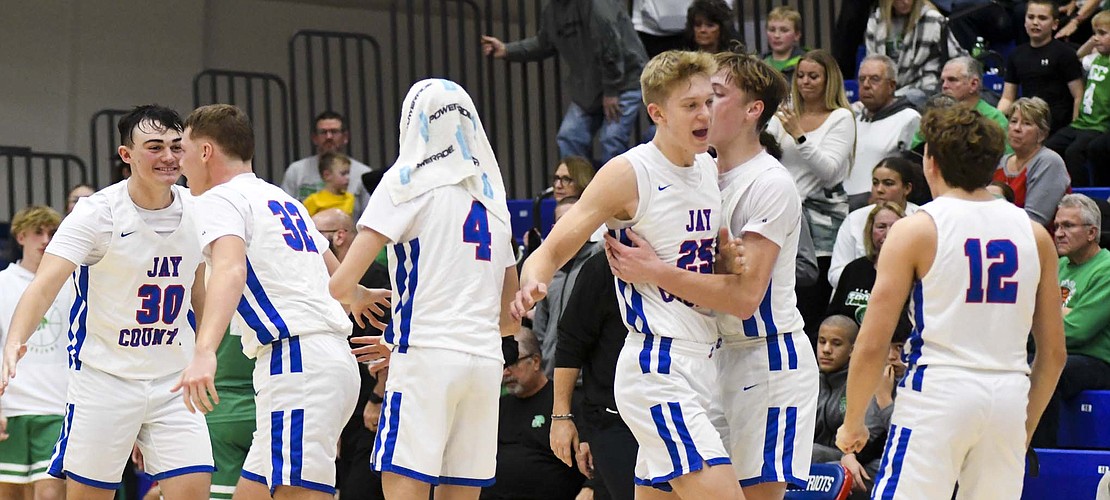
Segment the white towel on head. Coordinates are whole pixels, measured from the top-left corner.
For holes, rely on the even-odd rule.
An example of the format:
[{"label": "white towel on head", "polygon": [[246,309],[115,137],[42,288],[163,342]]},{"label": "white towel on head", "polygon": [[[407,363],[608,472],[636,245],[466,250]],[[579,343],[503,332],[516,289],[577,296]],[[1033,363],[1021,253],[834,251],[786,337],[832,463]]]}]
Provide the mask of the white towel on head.
[{"label": "white towel on head", "polygon": [[416,83],[410,89],[402,105],[400,124],[400,146],[398,159],[386,173],[383,182],[395,204],[403,203],[438,187],[460,184],[487,208],[488,213],[510,224],[505,189],[499,167],[471,97],[461,86],[451,81],[439,79],[427,79]]}]

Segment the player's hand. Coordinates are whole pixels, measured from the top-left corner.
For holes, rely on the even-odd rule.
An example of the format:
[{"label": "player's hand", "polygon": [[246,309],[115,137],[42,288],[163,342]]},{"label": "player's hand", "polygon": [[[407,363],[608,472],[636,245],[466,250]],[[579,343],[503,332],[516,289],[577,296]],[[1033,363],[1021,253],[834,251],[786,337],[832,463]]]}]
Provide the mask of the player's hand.
[{"label": "player's hand", "polygon": [[732,238],[729,234],[728,229],[722,228],[719,232],[717,249],[718,247],[718,252],[715,258],[715,272],[718,274],[731,274],[742,275],[746,270],[746,260],[744,247],[742,239],[738,238]]},{"label": "player's hand", "polygon": [[183,389],[183,398],[186,408],[192,413],[199,411],[204,414],[212,411],[219,402],[218,394],[214,385],[214,378],[217,366],[217,362],[215,352],[209,351],[200,351],[195,354],[193,359],[183,372],[179,381],[171,390],[173,393]]},{"label": "player's hand", "polygon": [[371,289],[358,285],[356,289],[355,297],[348,306],[351,314],[360,328],[366,328],[367,323],[376,328],[384,331],[387,325],[378,318],[385,317],[390,310],[392,291],[387,289]]},{"label": "player's hand", "polygon": [[141,471],[145,469],[145,460],[143,455],[141,451],[137,445],[133,445],[132,453],[130,457],[136,469]]},{"label": "player's hand", "polygon": [[551,424],[549,438],[551,450],[557,458],[570,468],[575,466],[572,451],[578,449],[580,443],[577,429],[575,424],[572,420],[566,419],[564,420],[553,420]]},{"label": "player's hand", "polygon": [[861,450],[866,443],[869,437],[869,432],[865,425],[861,423],[857,425],[850,426],[846,423],[841,425],[837,432],[836,443],[837,447],[844,453],[855,453]]},{"label": "player's hand", "polygon": [[0,395],[4,394],[10,380],[16,376],[16,366],[20,359],[26,354],[27,350],[26,344],[20,344],[12,342],[6,342],[4,348],[2,373],[0,373]]},{"label": "player's hand", "polygon": [[491,56],[498,59],[506,57],[506,51],[505,44],[498,38],[486,35],[482,35],[481,39],[482,51],[485,56]]},{"label": "player's hand", "polygon": [[510,306],[510,312],[513,319],[519,321],[526,316],[528,312],[532,310],[536,303],[543,299],[547,293],[547,285],[543,283],[539,283],[530,281],[524,281],[521,285],[519,290]]},{"label": "player's hand", "polygon": [[628,283],[655,283],[655,272],[662,266],[666,265],[657,255],[649,243],[630,230],[626,230],[626,234],[633,246],[625,245],[609,234],[605,234],[605,250],[609,264],[614,276]]},{"label": "player's hand", "polygon": [[369,373],[374,374],[389,366],[391,355],[391,351],[388,345],[384,344],[382,336],[364,336],[360,337],[352,337],[349,342],[363,346],[352,349],[351,353],[356,356],[356,361],[368,364]]},{"label": "player's hand", "polygon": [[594,489],[588,486],[584,486],[575,498],[575,500],[594,500]]},{"label": "player's hand", "polygon": [[864,481],[872,479],[868,475],[865,469],[854,453],[849,453],[841,456],[840,464],[851,473],[853,480],[853,488],[859,491],[867,492],[867,487]]},{"label": "player's hand", "polygon": [[619,121],[621,114],[621,110],[619,96],[603,96],[603,109],[606,120],[613,122]]},{"label": "player's hand", "polygon": [[362,415],[364,427],[370,431],[376,433],[378,429],[379,422],[381,414],[382,404],[380,403],[374,403],[367,401]]},{"label": "player's hand", "polygon": [[590,479],[594,478],[594,463],[589,444],[586,441],[579,444],[576,460],[578,466],[578,470],[586,477]]}]

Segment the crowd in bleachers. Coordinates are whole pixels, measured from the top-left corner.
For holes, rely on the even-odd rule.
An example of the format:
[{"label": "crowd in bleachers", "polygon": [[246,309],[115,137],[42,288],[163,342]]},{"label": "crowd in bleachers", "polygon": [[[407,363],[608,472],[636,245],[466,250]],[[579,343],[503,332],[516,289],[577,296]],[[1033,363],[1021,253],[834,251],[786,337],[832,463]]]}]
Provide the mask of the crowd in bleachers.
[{"label": "crowd in bleachers", "polygon": [[[1053,233],[1060,258],[1060,283],[1069,356],[1058,390],[1034,439],[1033,446],[1055,448],[1059,409],[1085,390],[1110,390],[1110,252],[1100,246],[1108,202],[1071,192],[1073,188],[1110,185],[1110,12],[1103,1],[873,0],[843,0],[836,38],[839,46],[808,48],[799,11],[777,6],[764,18],[768,51],[759,56],[789,79],[789,99],[766,127],[781,148],[772,152],[793,175],[803,207],[803,241],[799,246],[799,306],[822,373],[813,461],[837,461],[850,473],[858,496],[872,486],[904,364],[897,355],[913,327],[907,313],[896,330],[884,379],[867,415],[872,438],[863,452],[845,455],[835,448],[835,433],[844,417],[843,393],[854,339],[864,316],[888,228],[932,198],[921,172],[921,115],[930,107],[969,106],[995,121],[1007,134],[1007,152],[999,160],[993,188]],[[497,484],[481,498],[631,498],[635,442],[616,414],[612,393],[613,366],[625,329],[616,313],[599,231],[557,275],[520,338],[520,358],[505,368]],[[565,87],[570,103],[555,139],[562,159],[554,168],[550,193],[554,195],[556,220],[577,201],[599,167],[628,148],[643,107],[638,77],[648,59],[666,50],[742,51],[730,0],[634,0],[631,16],[612,0],[551,1],[545,6],[536,35],[513,42],[484,36],[480,45],[488,56],[514,63],[559,56],[567,67]],[[314,154],[288,165],[280,186],[305,204],[324,234],[340,252],[355,230],[349,218],[361,213],[383,173],[344,154],[350,137],[343,116],[328,110],[313,119]],[[363,452],[376,428],[383,387],[366,375],[360,405],[343,445]],[[347,462],[342,477],[359,486],[342,490],[342,498],[380,498],[380,482],[367,485]],[[12,221],[12,237],[21,244],[35,233],[56,228],[57,221],[30,226]],[[535,227],[523,237],[522,253],[535,249],[547,228]],[[95,188],[80,184],[70,191],[66,211]],[[1004,84],[1001,94],[985,89],[985,78],[1001,73]],[[372,283],[389,285],[380,255]],[[561,378],[578,388],[572,393],[558,391]],[[27,267],[25,248],[12,265]],[[811,262],[818,278],[801,279]],[[574,421],[542,417],[574,413]],[[849,102],[848,88],[858,89],[858,101]]]}]

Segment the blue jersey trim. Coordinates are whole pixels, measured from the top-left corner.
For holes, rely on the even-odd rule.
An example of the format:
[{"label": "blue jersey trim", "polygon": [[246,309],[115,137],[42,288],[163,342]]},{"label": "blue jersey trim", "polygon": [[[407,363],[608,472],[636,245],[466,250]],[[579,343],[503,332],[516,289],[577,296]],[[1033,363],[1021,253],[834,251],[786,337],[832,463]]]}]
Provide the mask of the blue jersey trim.
[{"label": "blue jersey trim", "polygon": [[764,444],[762,472],[761,476],[766,477],[778,477],[778,473],[776,469],[776,450],[778,441],[780,408],[776,407],[772,407],[767,410],[766,428]]},{"label": "blue jersey trim", "polygon": [[405,353],[410,345],[411,321],[412,321],[414,300],[417,293],[418,283],[418,276],[420,249],[419,237],[409,241],[411,264],[411,268],[408,274],[408,298],[404,302],[401,309],[400,336],[398,347],[399,352]]},{"label": "blue jersey trim", "polygon": [[687,462],[692,469],[697,463],[699,467],[703,460],[694,443],[691,435],[685,423],[681,408],[680,403],[676,402],[668,402],[671,417],[680,440],[683,444],[687,458]]},{"label": "blue jersey trim", "polygon": [[72,429],[73,416],[75,411],[75,405],[66,403],[66,407],[63,428],[55,445],[51,462],[47,472],[51,476],[62,479],[65,479],[64,464],[64,457],[67,449],[70,433]]},{"label": "blue jersey trim", "polygon": [[268,484],[264,476],[243,469],[240,474],[240,477],[255,482],[268,486]]},{"label": "blue jersey trim", "polygon": [[670,374],[671,360],[671,356],[670,352],[673,338],[669,337],[660,337],[658,359],[658,373],[663,374]]},{"label": "blue jersey trim", "polygon": [[73,306],[70,312],[70,345],[68,346],[70,367],[77,371],[81,369],[80,353],[83,347],[87,334],[88,294],[89,266],[80,266],[75,272],[73,276],[76,292]]},{"label": "blue jersey trim", "polygon": [[305,409],[292,409],[290,419],[290,460],[291,464],[290,477],[290,485],[298,485],[302,482],[303,458],[304,413]]},{"label": "blue jersey trim", "polygon": [[283,438],[284,424],[284,411],[271,411],[271,464],[272,468],[271,473],[271,487],[282,483],[282,477],[284,462],[283,452],[284,452]]},{"label": "blue jersey trim", "polygon": [[183,467],[155,474],[151,476],[154,481],[158,481],[169,478],[196,473],[213,473],[217,469],[212,465],[195,465],[191,466]]},{"label": "blue jersey trim", "polygon": [[69,471],[65,471],[65,478],[71,479],[82,484],[100,489],[111,490],[117,490],[120,486],[122,482],[108,482],[100,481],[78,475]]}]

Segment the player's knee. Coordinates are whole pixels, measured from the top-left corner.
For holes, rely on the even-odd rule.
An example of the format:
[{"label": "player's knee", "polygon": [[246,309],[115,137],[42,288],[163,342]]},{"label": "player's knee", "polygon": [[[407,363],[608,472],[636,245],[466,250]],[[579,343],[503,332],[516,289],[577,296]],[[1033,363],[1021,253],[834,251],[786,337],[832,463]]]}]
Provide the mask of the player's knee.
[{"label": "player's knee", "polygon": [[63,500],[65,497],[65,483],[60,480],[52,479],[36,482],[34,486],[34,500]]}]

